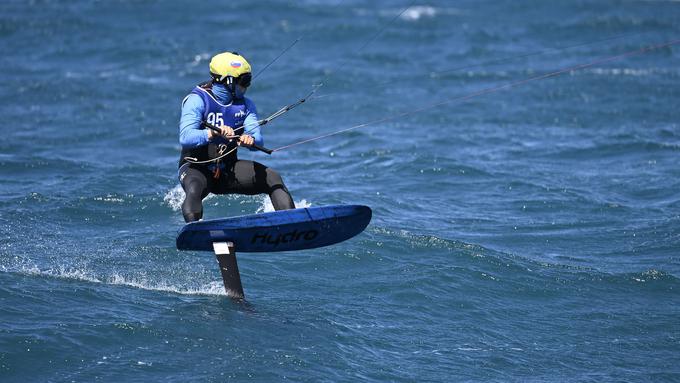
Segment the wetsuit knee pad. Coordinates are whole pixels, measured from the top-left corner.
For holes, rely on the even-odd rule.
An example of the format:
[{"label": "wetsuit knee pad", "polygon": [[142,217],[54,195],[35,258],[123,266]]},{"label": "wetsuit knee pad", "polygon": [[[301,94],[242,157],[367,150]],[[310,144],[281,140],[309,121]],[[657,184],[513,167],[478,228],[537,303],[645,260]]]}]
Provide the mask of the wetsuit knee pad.
[{"label": "wetsuit knee pad", "polygon": [[285,190],[285,185],[282,178],[279,174],[279,173],[274,170],[267,168],[266,172],[267,174],[266,179],[267,185],[270,189],[279,188],[284,188]]},{"label": "wetsuit knee pad", "polygon": [[203,211],[202,200],[205,193],[206,195],[206,186],[204,181],[203,183],[201,177],[196,176],[192,177],[186,177],[183,181],[182,186],[185,192],[185,198],[182,207],[182,212],[186,222],[191,222],[196,221],[202,218]]},{"label": "wetsuit knee pad", "polygon": [[185,221],[188,222],[196,221],[202,218],[203,211],[202,200],[200,193],[194,194],[187,193],[184,201],[182,205],[182,211]]},{"label": "wetsuit knee pad", "polygon": [[183,185],[184,187],[183,188],[188,199],[189,198],[201,198],[203,193],[205,189],[202,185],[197,182],[190,182],[187,184]]},{"label": "wetsuit knee pad", "polygon": [[275,171],[268,168],[267,171],[267,186],[269,190],[269,194],[273,207],[277,210],[295,209],[294,203],[290,194],[283,181],[282,177]]}]

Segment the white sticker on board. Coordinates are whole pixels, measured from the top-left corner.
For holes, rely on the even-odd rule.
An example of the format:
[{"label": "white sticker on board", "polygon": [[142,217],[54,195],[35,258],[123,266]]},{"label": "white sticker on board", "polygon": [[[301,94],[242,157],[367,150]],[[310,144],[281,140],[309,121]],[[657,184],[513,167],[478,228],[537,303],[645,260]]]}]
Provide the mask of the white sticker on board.
[{"label": "white sticker on board", "polygon": [[213,242],[213,247],[215,254],[219,255],[230,254],[230,246],[233,246],[233,243],[229,242]]}]

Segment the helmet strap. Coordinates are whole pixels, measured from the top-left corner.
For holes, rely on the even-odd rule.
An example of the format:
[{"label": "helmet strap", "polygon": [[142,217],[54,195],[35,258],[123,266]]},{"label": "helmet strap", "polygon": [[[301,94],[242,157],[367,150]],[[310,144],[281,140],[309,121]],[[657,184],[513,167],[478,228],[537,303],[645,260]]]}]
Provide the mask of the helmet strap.
[{"label": "helmet strap", "polygon": [[230,93],[233,101],[234,98],[235,100],[235,90],[234,77],[230,76],[228,76],[224,79],[223,83],[227,89]]}]

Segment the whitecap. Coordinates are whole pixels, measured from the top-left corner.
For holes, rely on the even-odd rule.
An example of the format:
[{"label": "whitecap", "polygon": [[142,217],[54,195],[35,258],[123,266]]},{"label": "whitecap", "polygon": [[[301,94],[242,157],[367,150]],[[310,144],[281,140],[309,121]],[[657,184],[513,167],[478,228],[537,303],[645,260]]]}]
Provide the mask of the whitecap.
[{"label": "whitecap", "polygon": [[[163,198],[164,203],[174,211],[180,211],[185,197],[185,192],[179,184],[167,191]],[[255,212],[256,213],[268,212],[275,211],[269,197],[265,195],[262,195],[254,198],[260,198],[260,205]],[[312,203],[307,201],[305,198],[298,201],[294,201],[296,208],[306,208],[312,206]],[[230,199],[244,198],[244,196],[236,194],[235,194],[225,196]],[[204,201],[215,197],[215,195],[210,194]],[[254,197],[245,197],[249,200]]]},{"label": "whitecap", "polygon": [[649,68],[645,69],[633,68],[593,68],[584,70],[584,72],[593,74],[597,75],[614,76],[621,76],[644,77],[654,75],[667,75],[669,74],[674,75],[677,73],[661,68]]},{"label": "whitecap", "polygon": [[409,8],[400,15],[401,20],[416,21],[424,17],[433,17],[437,14],[437,10],[433,7],[429,6],[414,6]]},{"label": "whitecap", "polygon": [[193,61],[188,64],[190,67],[194,67],[199,65],[208,60],[212,57],[212,54],[208,53],[202,53],[198,54],[193,57]]},{"label": "whitecap", "polygon": [[185,295],[225,295],[223,284],[221,281],[212,281],[196,287],[180,287],[170,283],[164,282],[150,281],[145,278],[136,279],[122,276],[118,274],[114,274],[104,283],[112,285],[118,285],[154,291],[168,292]]},{"label": "whitecap", "polygon": [[163,198],[164,203],[168,205],[174,211],[180,211],[183,202],[185,198],[185,193],[182,187],[178,184],[166,193]]},{"label": "whitecap", "polygon": [[[275,211],[275,210],[271,202],[270,198],[266,196],[262,196],[261,206],[256,210],[255,214],[256,213],[271,212]],[[304,208],[311,207],[312,203],[304,199],[294,202],[296,208]]]},{"label": "whitecap", "polygon": [[212,281],[193,287],[179,285],[165,281],[158,281],[150,279],[145,276],[133,277],[128,277],[115,273],[110,276],[98,276],[91,271],[84,269],[61,267],[46,269],[41,269],[36,266],[23,266],[18,267],[14,267],[9,270],[3,266],[3,272],[14,272],[20,274],[86,282],[90,283],[123,286],[153,291],[167,292],[185,295],[226,295],[222,281]]},{"label": "whitecap", "polygon": [[157,77],[145,76],[140,76],[135,74],[131,74],[127,76],[127,77],[130,82],[151,85],[155,85],[164,83],[168,83],[168,82],[167,78],[158,76]]},{"label": "whitecap", "polygon": [[[164,203],[168,206],[174,211],[181,211],[182,205],[184,201],[186,195],[183,189],[180,184],[178,184],[171,189],[164,195],[163,199]],[[203,200],[205,201],[209,200],[215,197],[215,194],[210,194]]]}]

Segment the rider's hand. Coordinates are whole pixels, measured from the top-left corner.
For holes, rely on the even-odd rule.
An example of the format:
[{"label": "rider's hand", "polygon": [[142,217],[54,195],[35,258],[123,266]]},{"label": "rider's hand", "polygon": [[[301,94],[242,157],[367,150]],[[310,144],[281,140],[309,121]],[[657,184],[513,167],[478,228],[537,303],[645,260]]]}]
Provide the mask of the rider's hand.
[{"label": "rider's hand", "polygon": [[211,128],[208,132],[209,137],[207,138],[211,139],[217,136],[221,136],[225,137],[232,136],[234,135],[234,131],[231,127],[224,125],[223,125],[219,127],[220,131],[219,133]]},{"label": "rider's hand", "polygon": [[253,145],[254,143],[254,138],[250,135],[246,134],[242,134],[240,137],[239,143],[244,146],[249,147]]}]

